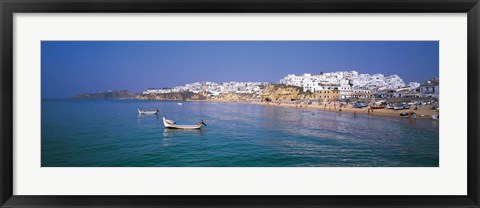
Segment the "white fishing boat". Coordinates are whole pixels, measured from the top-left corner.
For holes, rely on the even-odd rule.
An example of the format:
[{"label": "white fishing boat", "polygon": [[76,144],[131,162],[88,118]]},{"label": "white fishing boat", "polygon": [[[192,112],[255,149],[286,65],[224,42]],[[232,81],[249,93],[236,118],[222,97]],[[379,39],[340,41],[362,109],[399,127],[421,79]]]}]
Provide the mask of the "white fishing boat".
[{"label": "white fishing boat", "polygon": [[206,125],[203,122],[195,125],[182,125],[176,124],[176,122],[172,120],[169,120],[164,117],[163,116],[163,121],[165,128],[183,129],[199,129],[204,125]]},{"label": "white fishing boat", "polygon": [[182,106],[184,104],[182,103],[178,103],[176,104]]},{"label": "white fishing boat", "polygon": [[157,110],[145,110],[137,109],[139,114],[158,114],[159,112],[158,108]]}]

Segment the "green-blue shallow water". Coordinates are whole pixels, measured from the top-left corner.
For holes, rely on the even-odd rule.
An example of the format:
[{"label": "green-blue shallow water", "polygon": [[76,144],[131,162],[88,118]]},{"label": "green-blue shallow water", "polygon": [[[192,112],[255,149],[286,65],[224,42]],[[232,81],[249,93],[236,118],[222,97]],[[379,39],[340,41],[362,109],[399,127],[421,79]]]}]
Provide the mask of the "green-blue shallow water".
[{"label": "green-blue shallow water", "polygon": [[[172,101],[97,100],[78,100],[72,99],[54,100],[42,99],[41,122],[41,161],[42,167],[240,167],[374,167],[439,167],[439,131],[438,122],[417,120],[414,124],[405,119],[368,116],[334,112],[324,112],[319,110],[245,104],[202,102],[183,102],[182,106]],[[165,129],[162,122],[162,115],[179,123],[197,124],[202,117],[208,126],[198,130],[173,130]],[[139,116],[136,109],[159,109],[161,114]]]}]

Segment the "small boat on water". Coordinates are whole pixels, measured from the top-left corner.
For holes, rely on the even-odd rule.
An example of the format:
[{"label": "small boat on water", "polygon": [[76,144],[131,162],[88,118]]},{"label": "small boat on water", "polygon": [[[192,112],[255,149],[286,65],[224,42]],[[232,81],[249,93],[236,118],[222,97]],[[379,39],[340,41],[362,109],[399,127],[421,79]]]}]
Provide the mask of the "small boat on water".
[{"label": "small boat on water", "polygon": [[203,120],[201,123],[194,125],[182,125],[176,124],[176,122],[172,120],[169,120],[164,117],[163,116],[163,121],[165,128],[182,129],[199,129],[204,125],[206,126],[204,122],[203,124]]},{"label": "small boat on water", "polygon": [[158,108],[157,110],[145,110],[137,109],[139,114],[158,114],[159,112]]},{"label": "small boat on water", "polygon": [[178,103],[176,104],[182,106],[184,104],[182,103]]}]

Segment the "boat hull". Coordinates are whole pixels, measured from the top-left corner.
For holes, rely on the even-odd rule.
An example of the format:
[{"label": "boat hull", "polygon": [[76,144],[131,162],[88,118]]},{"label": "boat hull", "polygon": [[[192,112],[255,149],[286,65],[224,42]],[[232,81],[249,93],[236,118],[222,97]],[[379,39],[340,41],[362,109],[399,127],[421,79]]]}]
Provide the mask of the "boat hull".
[{"label": "boat hull", "polygon": [[184,125],[180,126],[176,127],[178,126],[165,126],[165,128],[172,129],[199,129],[202,127],[200,126],[193,126],[195,125],[189,126],[185,126]]},{"label": "boat hull", "polygon": [[143,110],[137,109],[139,114],[158,114],[159,111],[157,110]]},{"label": "boat hull", "polygon": [[371,109],[381,109],[385,108],[385,106],[370,106]]},{"label": "boat hull", "polygon": [[175,124],[168,120],[163,117],[163,121],[165,128],[174,129],[200,129],[202,126],[202,124],[192,125],[181,125]]}]

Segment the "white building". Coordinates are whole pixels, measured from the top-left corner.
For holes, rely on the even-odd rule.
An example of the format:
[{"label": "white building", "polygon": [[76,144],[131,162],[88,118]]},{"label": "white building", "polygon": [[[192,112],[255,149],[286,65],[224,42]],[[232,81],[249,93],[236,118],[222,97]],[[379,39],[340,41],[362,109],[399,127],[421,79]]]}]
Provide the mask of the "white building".
[{"label": "white building", "polygon": [[352,89],[363,89],[372,91],[373,90],[381,87],[387,89],[396,89],[405,87],[405,84],[401,78],[397,75],[383,76],[385,75],[379,73],[371,75],[369,74],[361,74],[356,71],[342,71],[338,72],[334,72],[315,74],[308,74],[298,75],[290,74],[286,76],[279,81],[282,84],[291,85],[301,87],[306,91],[314,92],[319,90],[332,89],[336,88],[340,90],[341,98],[348,98],[352,91]]},{"label": "white building", "polygon": [[179,86],[172,88],[150,89],[143,91],[142,94],[157,94],[179,92],[184,92],[189,91],[194,93],[205,92],[211,95],[216,96],[223,93],[241,93],[260,94],[264,85],[269,84],[265,82],[227,82],[223,83],[207,82],[196,82],[194,83],[190,83],[183,86]]},{"label": "white building", "polygon": [[417,82],[409,82],[407,86],[409,89],[413,91],[414,90],[420,87],[421,84]]},{"label": "white building", "polygon": [[420,85],[420,96],[425,97],[432,97],[439,98],[439,79],[437,78],[435,79],[429,80],[426,82]]}]

